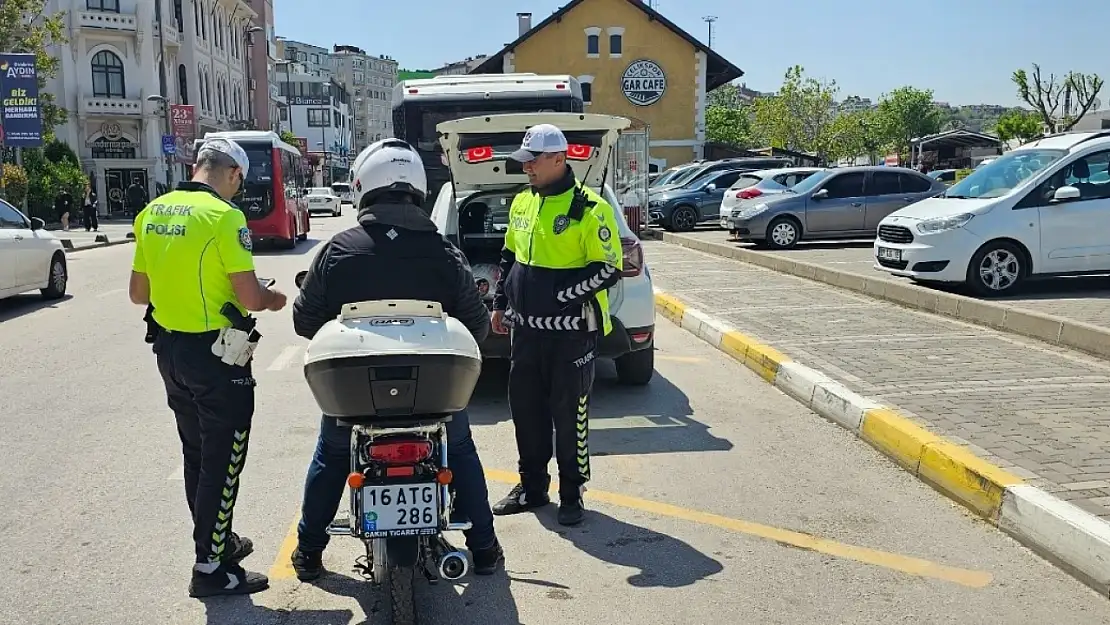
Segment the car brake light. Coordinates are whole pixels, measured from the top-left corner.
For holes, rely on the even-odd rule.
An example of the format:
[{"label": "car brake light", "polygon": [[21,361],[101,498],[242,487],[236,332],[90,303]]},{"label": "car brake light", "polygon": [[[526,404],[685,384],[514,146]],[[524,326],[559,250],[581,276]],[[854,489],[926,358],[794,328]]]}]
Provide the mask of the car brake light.
[{"label": "car brake light", "polygon": [[762,193],[759,189],[753,188],[741,189],[737,194],[738,199],[750,199],[758,197],[762,195]]},{"label": "car brake light", "polygon": [[470,148],[465,151],[464,158],[469,163],[478,163],[491,160],[493,159],[493,148],[489,146],[482,146],[478,147]]},{"label": "car brake light", "polygon": [[566,84],[564,83],[557,83],[555,86],[556,90],[561,90],[566,89]]},{"label": "car brake light", "polygon": [[639,241],[633,238],[625,238],[621,237],[621,242],[623,254],[623,269],[621,273],[622,277],[634,277],[640,275],[643,267],[643,252]]},{"label": "car brake light", "polygon": [[418,463],[429,458],[432,452],[432,445],[430,441],[424,440],[405,440],[380,443],[370,443],[368,450],[368,454],[372,460],[389,465],[410,465]]},{"label": "car brake light", "polygon": [[408,94],[416,94],[418,93],[418,89],[414,88],[411,88],[408,90]]},{"label": "car brake light", "polygon": [[567,158],[570,160],[588,160],[591,156],[593,152],[593,148],[589,145],[573,144],[569,144],[567,151]]}]

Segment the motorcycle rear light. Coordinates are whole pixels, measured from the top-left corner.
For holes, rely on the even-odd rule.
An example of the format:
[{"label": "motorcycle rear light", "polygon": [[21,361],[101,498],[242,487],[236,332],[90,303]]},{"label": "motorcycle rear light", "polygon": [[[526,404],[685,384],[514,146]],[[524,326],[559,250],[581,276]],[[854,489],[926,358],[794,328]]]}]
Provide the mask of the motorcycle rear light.
[{"label": "motorcycle rear light", "polygon": [[437,472],[436,479],[437,483],[443,485],[447,485],[451,483],[453,479],[453,474],[451,470],[447,468],[442,468]]},{"label": "motorcycle rear light", "polygon": [[348,486],[353,489],[357,489],[362,487],[364,483],[365,479],[364,475],[362,473],[354,472],[350,473],[347,479]]},{"label": "motorcycle rear light", "polygon": [[412,477],[415,473],[415,468],[411,466],[391,466],[385,468],[385,477]]},{"label": "motorcycle rear light", "polygon": [[762,192],[758,189],[753,188],[741,189],[737,194],[738,199],[752,199],[761,196]]},{"label": "motorcycle rear light", "polygon": [[631,335],[632,341],[638,344],[646,343],[651,337],[651,333],[649,332],[647,333],[635,333]]},{"label": "motorcycle rear light", "polygon": [[643,265],[643,252],[639,241],[634,238],[626,238],[622,237],[621,242],[623,254],[623,269],[621,273],[622,277],[632,277],[639,276],[642,271]]},{"label": "motorcycle rear light", "polygon": [[371,443],[368,449],[370,458],[377,462],[389,465],[413,465],[428,459],[432,453],[432,443],[425,440],[406,440],[400,441],[377,443]]}]

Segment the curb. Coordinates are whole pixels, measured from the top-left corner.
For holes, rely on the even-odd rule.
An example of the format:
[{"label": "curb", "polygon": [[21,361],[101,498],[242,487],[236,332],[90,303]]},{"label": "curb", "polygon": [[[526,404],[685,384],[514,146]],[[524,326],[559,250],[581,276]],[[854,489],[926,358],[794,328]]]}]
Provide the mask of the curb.
[{"label": "curb", "polygon": [[1110,359],[1110,329],[1026,309],[941,291],[912,284],[897,282],[834,269],[824,266],[711,241],[706,241],[683,235],[649,229],[642,233],[643,238],[663,241],[691,249],[755,265],[776,271],[820,282],[900,305],[1031,338]]},{"label": "curb", "polygon": [[80,246],[74,246],[71,239],[59,239],[63,246],[64,251],[69,254],[86,250],[120,245],[135,242],[132,238],[112,241],[102,235],[96,239],[104,238],[103,242],[99,240],[93,244]]},{"label": "curb", "polygon": [[721,321],[687,305],[677,298],[655,289],[656,312],[740,362],[768,382],[823,417],[846,428],[923,481],[1056,564],[1104,596],[1110,598],[1110,524],[1097,517],[1038,488],[1025,484],[1023,480],[971,453],[966,447],[958,445],[921,427],[896,410],[858,394],[820,372],[796,362],[780,352],[737,331]]}]

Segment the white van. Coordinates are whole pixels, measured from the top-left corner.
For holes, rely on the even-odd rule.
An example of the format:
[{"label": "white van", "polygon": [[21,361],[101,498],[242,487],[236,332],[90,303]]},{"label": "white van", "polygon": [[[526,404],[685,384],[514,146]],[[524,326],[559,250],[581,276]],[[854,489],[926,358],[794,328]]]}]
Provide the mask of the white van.
[{"label": "white van", "polygon": [[[622,207],[611,188],[602,184],[610,157],[622,130],[630,127],[630,119],[605,115],[572,113],[499,114],[441,122],[436,127],[453,182],[442,186],[430,213],[439,230],[461,248],[473,267],[478,287],[491,307],[511,202],[517,193],[527,188],[528,181],[521,165],[507,156],[520,147],[527,128],[546,122],[561,128],[569,140],[568,161],[578,179],[603,195],[614,211],[624,255],[622,278],[609,292],[614,330],[600,341],[598,355],[614,359],[620,383],[645,386],[653,376],[655,311],[653,287],[641,244],[624,219]],[[508,337],[493,334],[481,346],[486,358],[506,358],[509,352]]]},{"label": "white van", "polygon": [[897,210],[880,222],[874,248],[875,268],[920,282],[964,283],[982,296],[1011,295],[1025,279],[1110,272],[1110,131],[1059,133],[1021,146],[980,167],[940,196]]}]

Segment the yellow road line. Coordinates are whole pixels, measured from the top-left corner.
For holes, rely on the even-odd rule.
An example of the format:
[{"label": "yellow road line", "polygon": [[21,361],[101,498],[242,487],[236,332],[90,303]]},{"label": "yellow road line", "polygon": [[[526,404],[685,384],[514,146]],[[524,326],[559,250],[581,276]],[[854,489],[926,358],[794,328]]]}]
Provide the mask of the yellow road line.
[{"label": "yellow road line", "polygon": [[269,571],[268,575],[271,580],[276,580],[289,579],[295,577],[295,572],[292,566],[291,557],[297,545],[297,527],[300,519],[299,514],[294,519],[289,528],[286,535],[281,544],[278,551],[274,562]]},{"label": "yellow road line", "polygon": [[[786,545],[902,572],[921,577],[927,577],[973,588],[982,588],[990,584],[993,578],[990,573],[947,566],[922,559],[845,544],[803,533],[717,515],[672,505],[619,494],[589,489],[586,493],[586,498],[617,506],[663,516],[695,522],[774,541]],[[517,473],[487,468],[486,475],[488,480],[515,485],[519,480]],[[552,490],[557,489],[557,485],[553,483]]]}]

